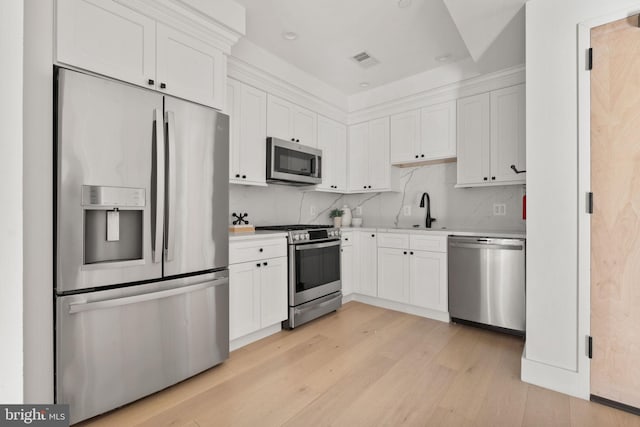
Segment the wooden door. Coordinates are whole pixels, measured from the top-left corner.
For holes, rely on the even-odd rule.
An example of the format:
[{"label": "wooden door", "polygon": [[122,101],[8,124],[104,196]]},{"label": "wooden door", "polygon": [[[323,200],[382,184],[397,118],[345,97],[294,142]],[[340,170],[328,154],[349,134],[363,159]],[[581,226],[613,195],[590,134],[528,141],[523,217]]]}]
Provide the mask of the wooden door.
[{"label": "wooden door", "polygon": [[594,196],[594,210],[591,220],[591,333],[593,337],[593,358],[591,362],[591,394],[638,408],[640,408],[640,297],[640,31],[637,15],[592,29],[591,40],[594,60],[591,75],[591,185]]}]

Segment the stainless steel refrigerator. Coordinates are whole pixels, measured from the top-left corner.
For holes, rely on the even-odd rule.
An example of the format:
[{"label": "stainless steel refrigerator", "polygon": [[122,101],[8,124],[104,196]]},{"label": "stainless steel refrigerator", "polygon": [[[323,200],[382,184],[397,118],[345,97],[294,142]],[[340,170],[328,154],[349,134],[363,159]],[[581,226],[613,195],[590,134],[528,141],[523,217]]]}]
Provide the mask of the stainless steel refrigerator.
[{"label": "stainless steel refrigerator", "polygon": [[97,415],[167,387],[219,363],[228,358],[228,160],[229,120],[227,116],[209,108],[152,91],[70,70],[58,68],[56,74],[55,166],[56,180],[55,229],[56,403],[69,403],[72,423]]}]

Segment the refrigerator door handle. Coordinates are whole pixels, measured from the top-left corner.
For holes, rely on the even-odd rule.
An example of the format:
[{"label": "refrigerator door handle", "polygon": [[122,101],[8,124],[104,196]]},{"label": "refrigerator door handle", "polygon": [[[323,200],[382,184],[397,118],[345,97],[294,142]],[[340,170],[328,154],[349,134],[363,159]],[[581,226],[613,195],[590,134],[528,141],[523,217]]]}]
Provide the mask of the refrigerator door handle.
[{"label": "refrigerator door handle", "polygon": [[175,116],[173,111],[167,111],[165,114],[165,119],[167,134],[167,141],[166,139],[167,151],[166,172],[167,174],[166,179],[167,195],[165,223],[166,230],[165,237],[166,261],[172,261],[174,257],[175,239],[176,203],[176,174],[175,121]]},{"label": "refrigerator door handle", "polygon": [[164,210],[165,200],[165,162],[164,123],[162,109],[154,109],[154,116],[155,144],[155,173],[156,177],[155,188],[155,199],[152,206],[155,211],[152,235],[153,240],[152,244],[153,252],[152,263],[158,263],[162,262],[163,246]]},{"label": "refrigerator door handle", "polygon": [[227,284],[229,280],[227,276],[222,278],[216,279],[192,285],[138,295],[111,299],[93,302],[78,302],[69,304],[69,314],[75,314],[83,312],[101,309],[110,308],[150,301],[194,292]]}]

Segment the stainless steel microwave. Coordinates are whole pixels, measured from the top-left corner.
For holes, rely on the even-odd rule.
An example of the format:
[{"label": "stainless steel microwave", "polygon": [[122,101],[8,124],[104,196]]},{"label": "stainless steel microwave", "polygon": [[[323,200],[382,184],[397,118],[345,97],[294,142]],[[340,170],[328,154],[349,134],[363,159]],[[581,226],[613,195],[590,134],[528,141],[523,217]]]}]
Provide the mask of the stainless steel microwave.
[{"label": "stainless steel microwave", "polygon": [[309,185],[320,184],[322,181],[322,151],[318,149],[293,142],[285,141],[277,138],[269,137],[267,141],[267,182],[295,185]]}]

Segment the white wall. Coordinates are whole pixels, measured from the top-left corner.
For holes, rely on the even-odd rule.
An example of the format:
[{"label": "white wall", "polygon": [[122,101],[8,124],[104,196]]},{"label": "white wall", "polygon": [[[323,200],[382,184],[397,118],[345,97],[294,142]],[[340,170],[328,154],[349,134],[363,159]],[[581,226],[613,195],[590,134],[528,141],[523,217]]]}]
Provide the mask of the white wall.
[{"label": "white wall", "polygon": [[24,44],[24,195],[24,296],[24,403],[53,403],[53,302],[52,291],[53,263],[52,208],[53,164],[52,93],[53,79],[52,72],[53,2],[38,0],[24,0]]},{"label": "white wall", "polygon": [[23,137],[22,133],[23,79],[23,0],[0,1],[0,58],[2,58],[2,76],[0,84],[0,198],[2,205],[0,212],[0,360],[0,403],[23,403],[23,327],[22,314],[23,306],[22,283],[23,266],[22,245],[22,176],[23,172],[22,163]]},{"label": "white wall", "polygon": [[527,83],[527,195],[528,201],[527,250],[527,342],[522,367],[523,379],[547,387],[586,398],[589,392],[588,362],[586,358],[584,321],[578,322],[579,317],[588,321],[588,306],[578,307],[580,289],[588,289],[589,283],[578,283],[578,194],[577,190],[578,128],[577,57],[577,30],[577,24],[620,10],[640,9],[640,2],[624,0],[529,0],[526,9],[527,31],[526,43]]}]

